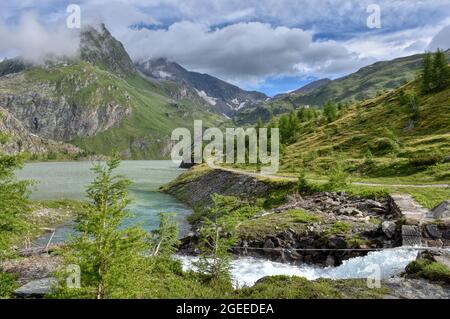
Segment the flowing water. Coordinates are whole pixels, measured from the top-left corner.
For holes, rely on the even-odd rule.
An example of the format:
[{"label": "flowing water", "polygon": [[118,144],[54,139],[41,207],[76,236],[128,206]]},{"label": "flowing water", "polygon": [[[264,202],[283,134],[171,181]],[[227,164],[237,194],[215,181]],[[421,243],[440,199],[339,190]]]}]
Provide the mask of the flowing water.
[{"label": "flowing water", "polygon": [[[396,248],[382,251],[370,252],[367,256],[354,258],[344,261],[341,266],[335,267],[322,268],[317,266],[284,264],[262,259],[248,258],[239,258],[232,261],[232,269],[231,274],[236,287],[251,286],[255,284],[255,282],[264,277],[277,275],[300,276],[310,280],[314,280],[319,278],[340,279],[365,278],[372,277],[379,274],[381,279],[388,278],[402,273],[407,265],[417,257],[417,250],[410,248]],[[183,256],[178,256],[182,262],[184,270],[195,270],[193,263],[198,258]]]},{"label": "flowing water", "polygon": [[[232,275],[236,286],[250,286],[263,277],[273,275],[280,275],[301,276],[311,280],[322,278],[340,279],[351,278],[364,278],[378,271],[383,279],[401,273],[409,262],[416,258],[417,251],[403,248],[370,253],[364,257],[359,257],[348,260],[338,267],[321,268],[309,265],[298,265],[283,264],[261,259],[247,258],[238,258],[232,261]],[[133,180],[130,192],[135,202],[129,207],[136,217],[127,221],[127,225],[140,223],[148,230],[155,229],[159,223],[158,214],[163,211],[175,213],[180,226],[180,234],[184,235],[190,230],[186,218],[191,212],[191,210],[171,196],[158,192],[158,188],[176,178],[182,172],[172,161],[123,161],[117,173],[124,175]],[[92,164],[88,162],[63,162],[61,163],[39,163],[27,164],[23,171],[18,172],[18,177],[22,179],[31,179],[38,182],[32,195],[32,199],[43,200],[74,199],[83,200],[86,186],[93,180],[93,173],[89,170]],[[54,241],[59,242],[64,241],[73,231],[73,224],[69,223],[58,228]],[[185,256],[179,256],[185,269],[195,269],[191,262],[196,258]],[[36,242],[42,245],[48,241],[48,237],[44,236]]]}]

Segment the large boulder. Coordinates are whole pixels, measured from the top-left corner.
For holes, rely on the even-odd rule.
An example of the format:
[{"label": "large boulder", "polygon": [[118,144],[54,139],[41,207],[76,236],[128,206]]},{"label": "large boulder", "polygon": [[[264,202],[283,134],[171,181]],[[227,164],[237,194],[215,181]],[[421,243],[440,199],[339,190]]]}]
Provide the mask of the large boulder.
[{"label": "large boulder", "polygon": [[450,218],[450,200],[446,200],[448,201],[445,201],[440,204],[433,209],[432,208],[431,214],[433,218],[438,219]]},{"label": "large boulder", "polygon": [[384,221],[381,225],[382,230],[384,234],[385,234],[387,238],[391,239],[395,236],[396,230],[396,223],[391,221]]}]

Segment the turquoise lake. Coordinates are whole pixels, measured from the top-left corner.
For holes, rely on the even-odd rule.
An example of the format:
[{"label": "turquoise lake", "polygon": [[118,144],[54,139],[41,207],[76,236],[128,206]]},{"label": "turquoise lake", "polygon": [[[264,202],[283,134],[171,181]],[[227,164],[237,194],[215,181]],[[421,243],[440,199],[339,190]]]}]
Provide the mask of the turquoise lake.
[{"label": "turquoise lake", "polygon": [[[159,187],[171,181],[183,172],[176,163],[169,161],[123,161],[115,173],[124,175],[133,181],[130,190],[130,194],[134,202],[129,206],[129,210],[134,214],[133,218],[126,221],[126,224],[142,224],[144,228],[150,231],[156,228],[159,222],[158,213],[163,212],[171,212],[176,214],[176,218],[180,226],[180,236],[189,233],[189,226],[185,218],[192,213],[191,209],[171,196],[158,191]],[[84,200],[86,186],[93,181],[94,173],[89,169],[93,166],[91,162],[46,162],[44,163],[32,163],[25,165],[24,169],[16,173],[18,179],[31,179],[37,183],[33,188],[31,199],[38,200],[50,200],[67,199]],[[54,239],[55,242],[64,240],[72,230],[72,225],[68,223],[59,227]],[[46,237],[39,239],[44,242]]]}]

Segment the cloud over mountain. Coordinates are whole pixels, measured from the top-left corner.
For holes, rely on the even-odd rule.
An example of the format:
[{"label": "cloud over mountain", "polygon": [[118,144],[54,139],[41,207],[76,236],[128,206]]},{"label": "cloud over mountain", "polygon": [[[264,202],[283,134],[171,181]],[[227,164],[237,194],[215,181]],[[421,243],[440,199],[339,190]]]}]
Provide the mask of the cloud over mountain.
[{"label": "cloud over mountain", "polygon": [[178,62],[190,68],[218,75],[230,80],[237,78],[258,78],[278,74],[297,74],[301,65],[306,66],[311,72],[325,73],[333,69],[335,64],[345,65],[339,71],[345,72],[351,70],[358,65],[358,56],[351,53],[342,45],[334,41],[327,41],[313,42],[313,32],[305,31],[299,28],[275,27],[261,22],[237,23],[220,28],[212,29],[205,25],[184,21],[170,25],[169,29],[150,30],[145,28],[131,31],[121,38],[133,57],[138,59],[150,57],[155,58],[164,57]]},{"label": "cloud over mountain", "polygon": [[33,63],[40,63],[46,59],[49,55],[70,57],[76,55],[79,47],[79,41],[78,32],[73,32],[64,25],[59,25],[50,27],[42,25],[38,20],[38,16],[34,13],[28,12],[23,15],[17,25],[6,25],[0,22],[0,52],[8,52],[10,57],[15,56],[20,56]]}]

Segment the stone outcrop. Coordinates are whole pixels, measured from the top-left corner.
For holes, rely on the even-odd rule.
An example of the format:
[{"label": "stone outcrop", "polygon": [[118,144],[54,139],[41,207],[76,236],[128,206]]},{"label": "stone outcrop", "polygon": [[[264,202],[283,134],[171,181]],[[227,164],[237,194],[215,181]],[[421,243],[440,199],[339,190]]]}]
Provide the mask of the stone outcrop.
[{"label": "stone outcrop", "polygon": [[411,279],[399,277],[395,277],[382,281],[382,284],[390,289],[390,294],[384,298],[389,299],[450,299],[450,286],[444,286],[430,282],[426,280],[422,279]]},{"label": "stone outcrop", "polygon": [[221,170],[213,170],[189,180],[176,183],[168,187],[169,188],[165,191],[192,207],[205,207],[211,205],[211,195],[218,194],[228,196],[237,196],[258,197],[265,194],[275,186],[271,184],[246,175],[237,174],[232,172]]},{"label": "stone outcrop", "polygon": [[[39,81],[30,79],[22,73],[0,77],[0,106],[9,111],[30,132],[42,138],[60,141],[69,141],[77,137],[91,137],[117,125],[132,112],[128,106],[111,103],[95,105],[84,104],[70,100],[69,95],[61,94],[56,82]],[[82,83],[71,82],[75,91],[91,85],[90,81],[96,81],[94,72],[85,76],[93,78]]]},{"label": "stone outcrop", "polygon": [[6,110],[0,107],[0,132],[7,135],[6,143],[0,145],[0,149],[4,154],[15,155],[25,151],[34,154],[42,155],[52,153],[62,153],[74,156],[83,154],[83,150],[72,145],[61,142],[57,142],[49,139],[42,138],[32,133],[18,120],[10,113]]},{"label": "stone outcrop", "polygon": [[57,284],[56,279],[52,278],[46,278],[32,281],[23,286],[19,288],[13,293],[16,298],[42,298],[46,295],[50,293],[53,286]]}]

